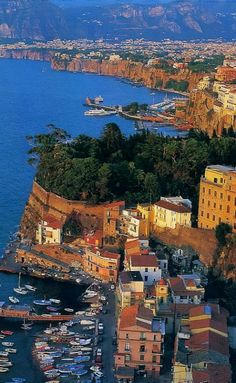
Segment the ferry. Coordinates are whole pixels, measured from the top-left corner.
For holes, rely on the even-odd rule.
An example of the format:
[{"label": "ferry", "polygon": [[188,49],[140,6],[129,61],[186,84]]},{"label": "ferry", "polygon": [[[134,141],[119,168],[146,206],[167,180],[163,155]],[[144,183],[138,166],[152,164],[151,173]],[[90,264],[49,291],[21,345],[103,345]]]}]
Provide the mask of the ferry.
[{"label": "ferry", "polygon": [[115,111],[109,111],[102,109],[94,109],[86,111],[84,113],[85,116],[107,116],[117,114],[117,112]]}]

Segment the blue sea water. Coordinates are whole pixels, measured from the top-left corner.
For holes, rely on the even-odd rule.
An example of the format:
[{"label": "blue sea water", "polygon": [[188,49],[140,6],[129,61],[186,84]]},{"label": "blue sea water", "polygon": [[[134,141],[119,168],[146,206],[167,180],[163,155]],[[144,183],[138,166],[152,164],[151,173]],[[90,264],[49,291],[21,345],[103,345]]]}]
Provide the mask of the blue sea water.
[{"label": "blue sea water", "polygon": [[[8,241],[10,233],[16,231],[28,196],[30,191],[34,174],[34,169],[27,165],[27,152],[29,148],[25,136],[47,131],[47,124],[52,123],[59,127],[66,129],[73,137],[82,133],[98,137],[105,123],[113,121],[117,123],[126,135],[134,133],[134,122],[115,116],[100,118],[85,117],[83,104],[87,96],[93,97],[101,94],[104,98],[105,105],[124,105],[134,101],[142,103],[151,103],[161,101],[167,93],[155,91],[155,95],[151,94],[153,91],[144,87],[138,87],[114,78],[95,75],[51,71],[49,64],[20,60],[0,60],[0,256]],[[20,351],[14,358],[15,364],[9,376],[25,375],[29,382],[39,383],[43,381],[31,358],[31,350],[32,338],[24,333],[17,330],[14,338]],[[58,283],[35,281],[38,288],[37,295],[43,297],[45,290],[53,290],[55,295],[64,299],[70,299],[72,290],[68,287],[67,292]],[[0,273],[0,302],[12,294],[12,289],[17,283],[17,277]],[[4,378],[9,374],[1,374],[0,383],[8,380]],[[10,327],[6,322],[0,322],[0,327]],[[169,135],[176,135],[175,130],[169,129]],[[81,292],[77,291],[77,296]],[[161,131],[165,132],[164,127]]]}]

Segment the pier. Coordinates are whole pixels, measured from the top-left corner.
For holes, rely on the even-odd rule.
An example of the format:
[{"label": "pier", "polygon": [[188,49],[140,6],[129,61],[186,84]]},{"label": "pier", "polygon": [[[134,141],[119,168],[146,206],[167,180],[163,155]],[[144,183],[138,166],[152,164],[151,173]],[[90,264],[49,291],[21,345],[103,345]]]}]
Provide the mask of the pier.
[{"label": "pier", "polygon": [[11,319],[26,320],[34,322],[60,322],[72,320],[75,316],[76,315],[57,315],[45,314],[40,315],[33,313],[31,313],[29,309],[24,307],[25,306],[15,308],[14,306],[10,306],[4,307],[4,302],[0,302],[0,318],[7,319]]}]

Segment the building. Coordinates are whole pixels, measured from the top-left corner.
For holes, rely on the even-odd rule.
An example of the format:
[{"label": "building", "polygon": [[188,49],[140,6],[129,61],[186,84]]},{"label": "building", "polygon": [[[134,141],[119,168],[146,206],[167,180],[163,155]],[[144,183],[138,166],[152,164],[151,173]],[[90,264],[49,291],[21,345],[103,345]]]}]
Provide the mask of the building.
[{"label": "building", "polygon": [[117,201],[106,205],[104,209],[103,230],[103,236],[106,237],[116,237],[117,233],[118,233],[117,228],[117,220],[121,214],[122,211],[125,207],[125,202],[123,201]]},{"label": "building", "polygon": [[117,294],[120,306],[120,308],[122,308],[136,304],[142,303],[144,299],[144,283],[141,275],[140,272],[132,271],[124,271],[119,274],[119,280],[117,288]]},{"label": "building", "polygon": [[176,277],[172,277],[168,279],[169,286],[172,299],[175,304],[200,304],[204,297],[205,290],[198,282],[198,281],[194,279],[194,277],[190,278],[187,276],[180,275]]},{"label": "building", "polygon": [[155,203],[154,208],[154,227],[167,228],[175,229],[177,225],[191,227],[191,201],[180,197],[171,197],[167,198],[161,197],[161,200]]},{"label": "building", "polygon": [[228,314],[226,310],[216,305],[205,304],[190,309],[188,319],[182,319],[178,333],[175,342],[173,370],[173,383],[180,383],[184,382],[201,383],[205,382],[212,383],[231,383],[231,369],[229,361],[229,348],[227,324],[227,318]]},{"label": "building", "polygon": [[44,219],[38,224],[38,228],[36,232],[36,241],[40,244],[61,244],[62,240],[62,235],[63,223],[57,219],[52,216],[48,215],[44,217]]},{"label": "building", "polygon": [[162,275],[161,269],[159,267],[157,257],[154,255],[131,255],[129,259],[128,270],[133,271],[140,272],[141,275],[145,285],[151,285],[160,280]]},{"label": "building", "polygon": [[155,318],[152,311],[140,305],[135,305],[124,308],[121,313],[118,322],[117,333],[118,347],[117,352],[115,355],[115,366],[117,370],[122,366],[132,367],[137,371],[144,374],[155,377],[159,375],[162,364],[163,345],[165,332],[165,327],[164,322]]},{"label": "building", "polygon": [[118,278],[119,269],[120,265],[120,254],[106,251],[100,251],[95,248],[87,248],[83,258],[83,262],[84,270],[96,278],[103,280],[107,282],[116,282]]},{"label": "building", "polygon": [[235,168],[221,165],[211,165],[206,168],[205,175],[201,177],[200,186],[198,221],[198,227],[206,229],[215,229],[217,225],[223,222],[230,224],[232,226],[233,232],[236,232],[236,172]]},{"label": "building", "polygon": [[127,209],[123,210],[121,215],[117,221],[117,226],[119,234],[128,235],[126,236],[138,238],[141,237],[147,237],[149,234],[149,224],[147,220],[143,217],[139,210],[135,209]]},{"label": "building", "polygon": [[217,68],[217,72],[215,77],[216,79],[217,80],[223,82],[232,82],[236,80],[236,67],[228,66],[220,66]]}]

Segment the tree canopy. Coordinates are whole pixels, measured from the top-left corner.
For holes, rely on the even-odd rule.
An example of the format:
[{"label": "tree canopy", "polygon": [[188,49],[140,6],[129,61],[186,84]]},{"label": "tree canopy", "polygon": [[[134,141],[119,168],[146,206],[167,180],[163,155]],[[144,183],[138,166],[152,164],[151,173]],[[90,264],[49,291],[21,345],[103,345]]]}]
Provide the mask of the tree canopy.
[{"label": "tree canopy", "polygon": [[126,137],[121,132],[117,124],[111,123],[106,125],[100,137],[96,138],[80,135],[72,140],[68,140],[69,136],[66,132],[51,125],[49,134],[41,134],[29,138],[32,147],[29,151],[29,163],[37,166],[36,178],[38,183],[47,190],[69,199],[85,200],[94,203],[117,199],[124,199],[128,203],[156,201],[160,196],[173,195],[181,195],[192,200],[193,204],[193,212],[197,214],[198,193],[200,178],[208,164],[215,164],[236,165],[236,137],[209,138],[205,133],[194,131],[190,132],[188,137],[184,139],[159,136],[146,131]]}]

